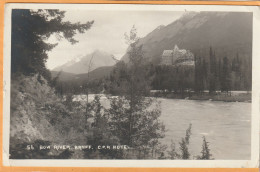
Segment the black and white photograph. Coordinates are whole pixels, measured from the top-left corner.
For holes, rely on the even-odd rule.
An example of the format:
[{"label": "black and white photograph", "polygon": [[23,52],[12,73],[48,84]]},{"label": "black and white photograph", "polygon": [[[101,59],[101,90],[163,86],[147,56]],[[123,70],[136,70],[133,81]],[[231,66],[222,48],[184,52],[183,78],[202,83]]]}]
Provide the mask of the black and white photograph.
[{"label": "black and white photograph", "polygon": [[254,8],[248,8],[225,6],[209,6],[137,5],[84,5],[80,7],[76,5],[65,6],[59,5],[9,5],[7,12],[5,30],[4,83],[5,102],[4,117],[5,147],[4,156],[11,161],[22,160],[26,162],[32,160],[67,160],[68,164],[72,160],[103,160],[100,164],[109,160],[123,160],[127,163],[131,160],[153,160],[151,166],[156,166],[155,162],[180,163],[196,162],[212,164],[231,160],[249,166],[257,162],[259,142],[259,126],[254,121],[259,121],[259,115],[253,112],[258,112],[259,106],[255,106],[254,100],[259,99],[258,95],[254,96],[254,86],[257,82],[251,82],[258,71],[253,69],[259,60],[255,60],[255,46],[256,32],[255,16],[259,17]]}]

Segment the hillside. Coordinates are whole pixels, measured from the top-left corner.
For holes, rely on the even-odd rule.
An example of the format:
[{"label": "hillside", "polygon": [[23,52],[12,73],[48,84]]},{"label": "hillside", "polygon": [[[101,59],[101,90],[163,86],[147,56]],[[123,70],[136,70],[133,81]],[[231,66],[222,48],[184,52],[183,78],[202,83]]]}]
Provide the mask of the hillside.
[{"label": "hillside", "polygon": [[66,72],[60,71],[61,72],[55,71],[51,71],[52,78],[54,78],[58,76],[58,79],[61,81],[70,81],[75,79],[76,75],[76,74]]},{"label": "hillside", "polygon": [[[113,66],[103,66],[105,67],[100,67],[94,70],[89,73],[89,79],[92,80],[97,80],[101,79],[105,77],[108,77],[113,69]],[[82,74],[79,74],[75,76],[75,79],[78,81],[82,81],[80,82],[87,80],[88,76],[88,74],[86,73]]]},{"label": "hillside", "polygon": [[[61,71],[69,73],[76,74],[87,73],[88,71],[92,71],[100,67],[107,66],[112,66],[117,62],[113,59],[113,55],[109,54],[109,53],[98,50],[97,50],[92,53],[87,55],[80,58],[77,58],[68,62],[61,66],[54,68],[53,71]],[[92,58],[92,60],[91,64],[89,64],[91,60]]]},{"label": "hillside", "polygon": [[[75,133],[80,133],[82,130],[81,126],[86,125],[83,117],[84,111],[78,111],[75,113],[61,98],[56,95],[54,89],[50,87],[47,81],[40,75],[37,74],[33,76],[21,76],[12,81],[11,90],[11,97],[12,105],[11,103],[10,124],[10,155],[11,159],[24,159],[31,158],[35,159],[50,158],[68,158],[73,153],[73,156],[80,156],[74,152],[63,154],[64,149],[59,151],[52,149],[50,150],[40,151],[38,145],[66,145],[75,144],[74,140],[77,140],[77,144],[86,144],[86,138],[81,135],[75,135]],[[25,149],[27,145],[33,145],[35,149],[31,150]],[[78,121],[79,117],[83,120]]]},{"label": "hillside", "polygon": [[[46,80],[42,79],[43,78],[36,75],[32,77],[24,77],[18,80],[12,81],[11,94],[11,101],[12,99],[10,122],[12,127],[10,129],[10,136],[14,138],[18,139],[22,141],[34,141],[38,139],[47,140],[52,140],[58,142],[57,137],[55,136],[59,135],[55,129],[50,123],[46,109],[46,105],[58,99],[54,94],[54,90],[49,87]],[[24,135],[26,137],[20,137]],[[49,126],[47,128],[44,126]]]},{"label": "hillside", "polygon": [[[190,50],[193,54],[208,55],[210,46],[212,46],[216,54],[217,58],[223,58],[223,56],[228,56],[228,58],[233,58],[238,53],[241,57],[246,58],[251,57],[252,45],[252,13],[232,12],[234,13],[216,12],[201,12],[199,13],[194,12],[186,14],[179,19],[166,26],[160,26],[143,38],[140,39],[139,45],[143,45],[143,50],[145,54],[145,57],[156,64],[160,63],[161,57],[164,50],[172,50],[176,44],[182,49]],[[127,62],[129,60],[126,53],[121,59]]]},{"label": "hillside", "polygon": [[87,73],[77,74],[70,73],[61,71],[62,72],[55,71],[51,71],[52,78],[54,78],[58,76],[59,74],[58,80],[61,81],[66,81],[77,82],[81,82],[79,83],[86,81],[89,76],[89,79],[92,80],[98,80],[109,76],[111,71],[112,71],[113,67],[114,66],[104,66],[95,69],[89,73],[89,75]]}]

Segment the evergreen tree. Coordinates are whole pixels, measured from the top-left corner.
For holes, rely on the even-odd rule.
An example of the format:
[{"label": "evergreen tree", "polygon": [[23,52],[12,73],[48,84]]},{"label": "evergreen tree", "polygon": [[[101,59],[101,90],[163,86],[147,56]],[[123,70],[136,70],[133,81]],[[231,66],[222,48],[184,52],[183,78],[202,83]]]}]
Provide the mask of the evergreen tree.
[{"label": "evergreen tree", "polygon": [[230,69],[229,61],[227,57],[224,57],[223,60],[221,75],[221,91],[229,93],[227,92],[231,91],[231,84]]},{"label": "evergreen tree", "polygon": [[204,90],[203,85],[202,69],[202,67],[201,58],[196,55],[195,56],[195,81],[194,88],[195,86],[194,90],[199,93],[200,93]]},{"label": "evergreen tree", "polygon": [[88,110],[89,116],[86,118],[92,117],[91,127],[86,131],[88,131],[87,140],[87,144],[92,145],[96,145],[90,150],[86,150],[85,153],[85,157],[88,158],[97,158],[101,156],[113,158],[122,158],[123,154],[122,150],[120,150],[116,151],[116,150],[112,151],[105,149],[98,149],[97,145],[98,146],[107,145],[115,145],[120,144],[118,138],[116,138],[109,128],[108,117],[105,109],[101,104],[100,100],[100,96],[96,95],[93,101],[89,103],[88,102],[88,107],[87,112]]},{"label": "evergreen tree", "polygon": [[201,74],[203,86],[202,88],[204,89],[202,89],[203,91],[208,88],[208,71],[209,71],[208,67],[208,63],[207,63],[205,58],[203,58],[201,72]]},{"label": "evergreen tree", "polygon": [[192,125],[190,123],[188,130],[187,128],[185,138],[182,138],[181,142],[179,142],[181,154],[180,153],[180,158],[183,159],[188,159],[190,158],[190,154],[188,148],[190,138],[191,134],[191,129]]},{"label": "evergreen tree", "polygon": [[222,69],[222,65],[220,57],[218,60],[216,72],[216,77],[217,83],[216,88],[219,90],[221,90],[220,86],[221,87],[220,85],[222,84],[220,83],[221,81],[220,80],[222,76],[221,73]]},{"label": "evergreen tree", "polygon": [[[122,94],[118,97],[111,98],[111,108],[107,111],[109,118],[109,124],[113,134],[114,132],[119,139],[121,144],[126,144],[136,149],[140,150],[151,149],[150,144],[153,141],[159,138],[164,137],[164,132],[165,128],[163,124],[159,121],[159,116],[161,115],[160,106],[152,99],[144,97],[149,93],[149,88],[150,82],[147,78],[147,70],[145,66],[145,63],[142,50],[142,46],[138,46],[138,41],[137,32],[134,26],[131,31],[129,36],[126,35],[127,42],[130,46],[128,54],[129,59],[129,63],[126,67],[126,75],[122,78],[118,78],[113,75],[113,82],[119,82],[123,87],[120,88]],[[147,110],[152,104],[156,104],[156,108]]]},{"label": "evergreen tree", "polygon": [[209,144],[206,140],[206,138],[207,137],[203,136],[203,141],[201,155],[200,157],[199,155],[199,159],[204,160],[209,160],[213,158],[211,158],[212,156],[211,152],[210,154]]},{"label": "evergreen tree", "polygon": [[240,61],[238,53],[237,53],[236,57],[232,59],[231,69],[232,71],[232,89],[235,90],[240,90],[242,89],[241,84],[241,61]]},{"label": "evergreen tree", "polygon": [[53,10],[40,10],[18,9],[14,9],[12,12],[12,35],[11,42],[12,40],[11,55],[11,69],[12,75],[22,74],[27,75],[37,73],[39,73],[45,77],[45,78],[50,79],[50,72],[46,68],[45,64],[48,57],[47,52],[52,50],[57,44],[46,43],[46,40],[54,33],[59,40],[63,38],[74,44],[78,41],[73,38],[77,32],[82,33],[91,28],[93,21],[84,24],[67,22],[63,21],[65,15],[65,11]]},{"label": "evergreen tree", "polygon": [[190,158],[190,154],[188,148],[188,144],[186,143],[184,138],[183,137],[180,143],[179,142],[181,153],[180,157],[181,155],[181,159],[182,159],[186,160]]},{"label": "evergreen tree", "polygon": [[210,59],[210,63],[209,78],[209,93],[214,93],[216,90],[216,80],[217,82],[216,77],[216,59],[215,52],[213,53],[212,47],[210,47],[210,51],[209,53]]}]

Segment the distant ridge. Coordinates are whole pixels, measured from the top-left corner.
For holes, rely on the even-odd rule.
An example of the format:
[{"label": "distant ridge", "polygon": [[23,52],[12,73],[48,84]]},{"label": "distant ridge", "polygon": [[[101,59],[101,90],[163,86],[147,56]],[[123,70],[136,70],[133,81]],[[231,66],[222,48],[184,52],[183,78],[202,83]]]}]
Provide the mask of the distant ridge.
[{"label": "distant ridge", "polygon": [[[53,69],[52,71],[61,71],[74,74],[78,74],[87,73],[88,71],[92,71],[100,67],[107,66],[113,66],[116,62],[112,54],[110,54],[106,52],[99,50],[97,50],[92,53],[82,57],[78,58],[76,58],[60,66]],[[93,57],[91,65],[90,65],[89,64],[92,57]],[[89,70],[89,65],[90,67],[90,69]]]},{"label": "distant ridge", "polygon": [[[79,82],[79,83],[83,82],[87,80],[88,74],[86,73],[80,74],[76,74],[60,71],[61,72],[55,71],[51,71],[52,78],[59,77],[58,80],[61,81]],[[110,76],[110,72],[113,70],[113,66],[103,66],[98,68],[97,68],[93,70],[89,73],[89,80],[97,80],[105,78]]]},{"label": "distant ridge", "polygon": [[[185,14],[177,20],[166,26],[160,26],[139,40],[139,45],[143,45],[144,56],[151,62],[155,64],[159,64],[164,50],[171,50],[176,44],[183,49],[190,50],[193,54],[205,56],[209,54],[210,45],[216,53],[216,58],[222,58],[226,55],[229,59],[235,57],[237,53],[244,58],[251,58],[252,48],[252,13],[238,12],[190,12]],[[123,61],[128,62],[128,54],[126,53],[122,58]]]}]

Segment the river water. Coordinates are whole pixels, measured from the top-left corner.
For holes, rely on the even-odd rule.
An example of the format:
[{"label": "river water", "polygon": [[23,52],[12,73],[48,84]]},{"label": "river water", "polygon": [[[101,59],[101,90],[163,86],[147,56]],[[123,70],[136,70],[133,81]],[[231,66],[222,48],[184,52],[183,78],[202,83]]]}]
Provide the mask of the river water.
[{"label": "river water", "polygon": [[164,139],[162,141],[169,144],[172,138],[177,145],[181,138],[185,136],[185,132],[191,122],[192,126],[192,133],[190,143],[190,151],[192,155],[199,155],[201,150],[202,140],[202,135],[206,136],[212,154],[215,159],[231,159],[235,160],[250,159],[251,146],[251,104],[252,103],[207,101],[190,100],[170,99],[160,99],[162,107],[162,112],[161,119],[168,130]]},{"label": "river water", "polygon": [[[214,158],[220,160],[243,160],[250,159],[251,146],[251,103],[233,102],[209,101],[174,99],[157,98],[161,103],[162,113],[160,118],[165,125],[167,130],[165,138],[160,141],[164,144],[170,145],[172,139],[175,143],[178,150],[179,146],[179,142],[185,135],[186,130],[191,122],[192,126],[192,134],[190,140],[189,150],[192,156],[200,155],[202,143],[202,136],[206,136],[206,138],[209,143],[209,147]],[[101,96],[101,102],[105,107],[109,106],[109,103],[105,96]],[[89,96],[90,101],[94,99],[94,94]]]}]

